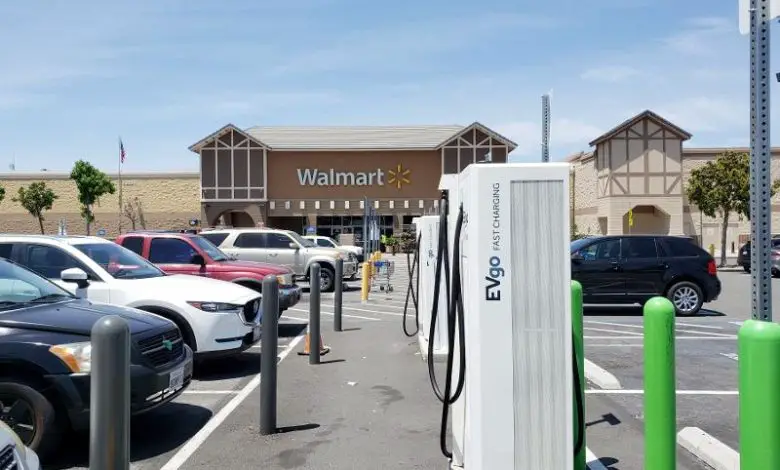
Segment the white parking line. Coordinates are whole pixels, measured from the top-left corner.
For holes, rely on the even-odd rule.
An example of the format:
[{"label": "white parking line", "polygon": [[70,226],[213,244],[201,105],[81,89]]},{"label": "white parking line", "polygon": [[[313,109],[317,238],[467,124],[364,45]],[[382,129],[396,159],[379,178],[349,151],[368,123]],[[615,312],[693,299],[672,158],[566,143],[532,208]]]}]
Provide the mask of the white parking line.
[{"label": "white parking line", "polygon": [[707,329],[721,330],[724,328],[719,326],[705,325],[701,325],[697,324],[689,323],[676,322],[676,325],[680,325],[685,326]]},{"label": "white parking line", "polygon": [[735,361],[738,361],[738,354],[734,353],[721,353],[719,354],[725,357],[726,357]]},{"label": "white parking line", "polygon": [[[364,320],[375,321],[381,321],[381,319],[370,317],[355,315],[351,315],[342,313],[342,317],[349,318],[355,318]],[[336,315],[332,312],[323,311],[321,310],[320,314],[325,315],[333,316]],[[289,308],[288,310],[295,310],[293,311],[308,313],[308,310],[305,310],[293,308]],[[304,320],[308,322],[308,319]]]},{"label": "white parking line", "polygon": [[187,390],[182,393],[184,394],[191,395],[220,395],[237,394],[241,392],[237,390]]},{"label": "white parking line", "polygon": [[625,331],[614,330],[589,327],[585,326],[584,329],[587,330],[601,332],[620,334],[628,335],[632,337],[643,337],[643,333],[636,333]]},{"label": "white parking line", "polygon": [[[235,397],[222,408],[191,438],[181,447],[160,470],[177,470],[183,466],[187,461],[206,441],[209,437],[238,407],[260,384],[260,374],[257,374],[246,386],[237,393]],[[302,332],[292,340],[286,349],[279,354],[279,362],[283,361],[290,353],[306,336],[306,332]]]},{"label": "white parking line", "polygon": [[[584,323],[586,323],[610,326],[616,326],[620,327],[631,328],[644,329],[644,325],[624,324],[606,322],[592,321],[588,321]],[[717,333],[709,333],[700,331],[678,328],[676,328],[676,332],[689,333],[709,335],[716,336],[733,336],[729,334]],[[676,323],[676,325],[687,325],[696,327],[700,326],[695,325],[680,323]],[[723,329],[720,327],[707,327],[714,329]],[[628,334],[634,334],[632,333],[625,332]]]},{"label": "white parking line", "polygon": [[[728,336],[676,336],[674,340],[736,340],[738,336],[734,335]],[[641,336],[643,335],[626,336],[593,336],[585,335],[584,338],[587,339],[610,340],[636,340],[637,336]]]},{"label": "white parking line", "polygon": [[[725,396],[734,396],[739,395],[739,391],[709,390],[677,390],[675,394],[680,395]],[[644,390],[613,390],[593,389],[584,390],[586,394],[603,395],[640,395],[644,394]]]}]

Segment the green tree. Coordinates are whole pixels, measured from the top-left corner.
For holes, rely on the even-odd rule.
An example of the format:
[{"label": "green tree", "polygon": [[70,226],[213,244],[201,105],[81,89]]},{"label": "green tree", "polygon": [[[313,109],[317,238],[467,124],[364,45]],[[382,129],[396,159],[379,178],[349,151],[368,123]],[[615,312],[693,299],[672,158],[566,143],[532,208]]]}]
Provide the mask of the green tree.
[{"label": "green tree", "polygon": [[87,235],[90,235],[90,231],[91,225],[94,220],[94,214],[93,209],[95,204],[99,204],[99,199],[106,194],[115,194],[116,187],[107,175],[86,161],[80,160],[75,163],[69,178],[76,183],[78,194],[78,198],[81,208],[81,215],[85,222]]},{"label": "green tree", "polygon": [[[727,227],[733,213],[750,219],[750,155],[744,152],[726,151],[717,156],[715,160],[691,171],[686,190],[687,199],[697,206],[701,212],[710,217],[720,216],[722,219],[720,248],[721,254],[720,266],[726,265]],[[780,186],[780,180],[775,180],[770,188],[773,197]]]},{"label": "green tree", "polygon": [[6,191],[4,187],[1,184],[0,187],[0,202],[2,202],[4,200]]},{"label": "green tree", "polygon": [[58,197],[52,190],[46,186],[45,182],[33,182],[27,188],[23,187],[19,187],[17,196],[12,199],[15,202],[17,202],[33,216],[38,219],[41,234],[45,234],[43,224],[44,218],[43,213],[51,209],[54,202]]}]

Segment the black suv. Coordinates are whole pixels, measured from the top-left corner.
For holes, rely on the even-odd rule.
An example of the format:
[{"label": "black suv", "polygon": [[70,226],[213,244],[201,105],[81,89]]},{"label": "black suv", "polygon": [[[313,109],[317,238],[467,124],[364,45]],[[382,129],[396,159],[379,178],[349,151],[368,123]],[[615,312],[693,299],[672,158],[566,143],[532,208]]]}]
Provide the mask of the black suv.
[{"label": "black suv", "polygon": [[[739,248],[737,259],[737,264],[743,267],[744,271],[749,273],[751,270],[751,242],[749,241]],[[780,249],[780,235],[774,234],[770,242],[771,249],[775,250]],[[776,274],[774,271],[772,275]]]},{"label": "black suv", "polygon": [[189,385],[192,375],[192,351],[183,343],[180,331],[175,324],[164,318],[135,309],[104,304],[95,304],[76,297],[55,284],[12,262],[0,258],[0,419],[12,428],[27,446],[36,451],[43,461],[57,448],[62,434],[72,430],[87,430],[89,426],[91,348],[90,337],[92,326],[103,316],[117,315],[125,319],[131,331],[131,413],[135,415],[155,408],[181,394]]},{"label": "black suv", "polygon": [[673,303],[679,315],[695,315],[704,303],[715,300],[721,292],[721,284],[717,276],[717,268],[713,257],[689,238],[683,237],[652,235],[621,235],[617,236],[600,236],[576,240],[571,243],[572,279],[579,281],[583,287],[583,303],[588,304],[614,305],[623,304],[643,304],[650,298],[656,296],[667,296]]}]

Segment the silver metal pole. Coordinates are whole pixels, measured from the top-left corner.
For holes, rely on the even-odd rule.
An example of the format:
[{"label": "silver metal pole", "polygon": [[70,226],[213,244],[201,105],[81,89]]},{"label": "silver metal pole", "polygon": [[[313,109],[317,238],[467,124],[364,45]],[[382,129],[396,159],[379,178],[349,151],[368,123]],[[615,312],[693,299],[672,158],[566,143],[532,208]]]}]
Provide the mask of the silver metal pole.
[{"label": "silver metal pole", "polygon": [[751,42],[751,126],[750,177],[751,253],[752,307],[752,317],[757,320],[772,321],[771,269],[771,183],[770,107],[770,0],[751,0],[750,30]]},{"label": "silver metal pole", "polygon": [[550,130],[550,95],[545,93],[542,97],[542,162],[549,162],[549,152]]}]

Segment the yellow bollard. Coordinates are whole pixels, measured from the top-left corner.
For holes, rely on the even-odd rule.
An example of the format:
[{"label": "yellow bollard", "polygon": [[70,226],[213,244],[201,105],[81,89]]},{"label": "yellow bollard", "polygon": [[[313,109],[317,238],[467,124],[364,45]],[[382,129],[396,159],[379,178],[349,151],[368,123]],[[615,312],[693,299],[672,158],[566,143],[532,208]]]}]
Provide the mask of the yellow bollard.
[{"label": "yellow bollard", "polygon": [[715,246],[714,244],[710,244],[708,248],[709,248],[709,254],[714,257],[715,253]]},{"label": "yellow bollard", "polygon": [[367,302],[369,293],[369,284],[370,272],[369,267],[370,265],[368,261],[363,264],[362,268],[361,287],[361,298],[362,302]]}]

